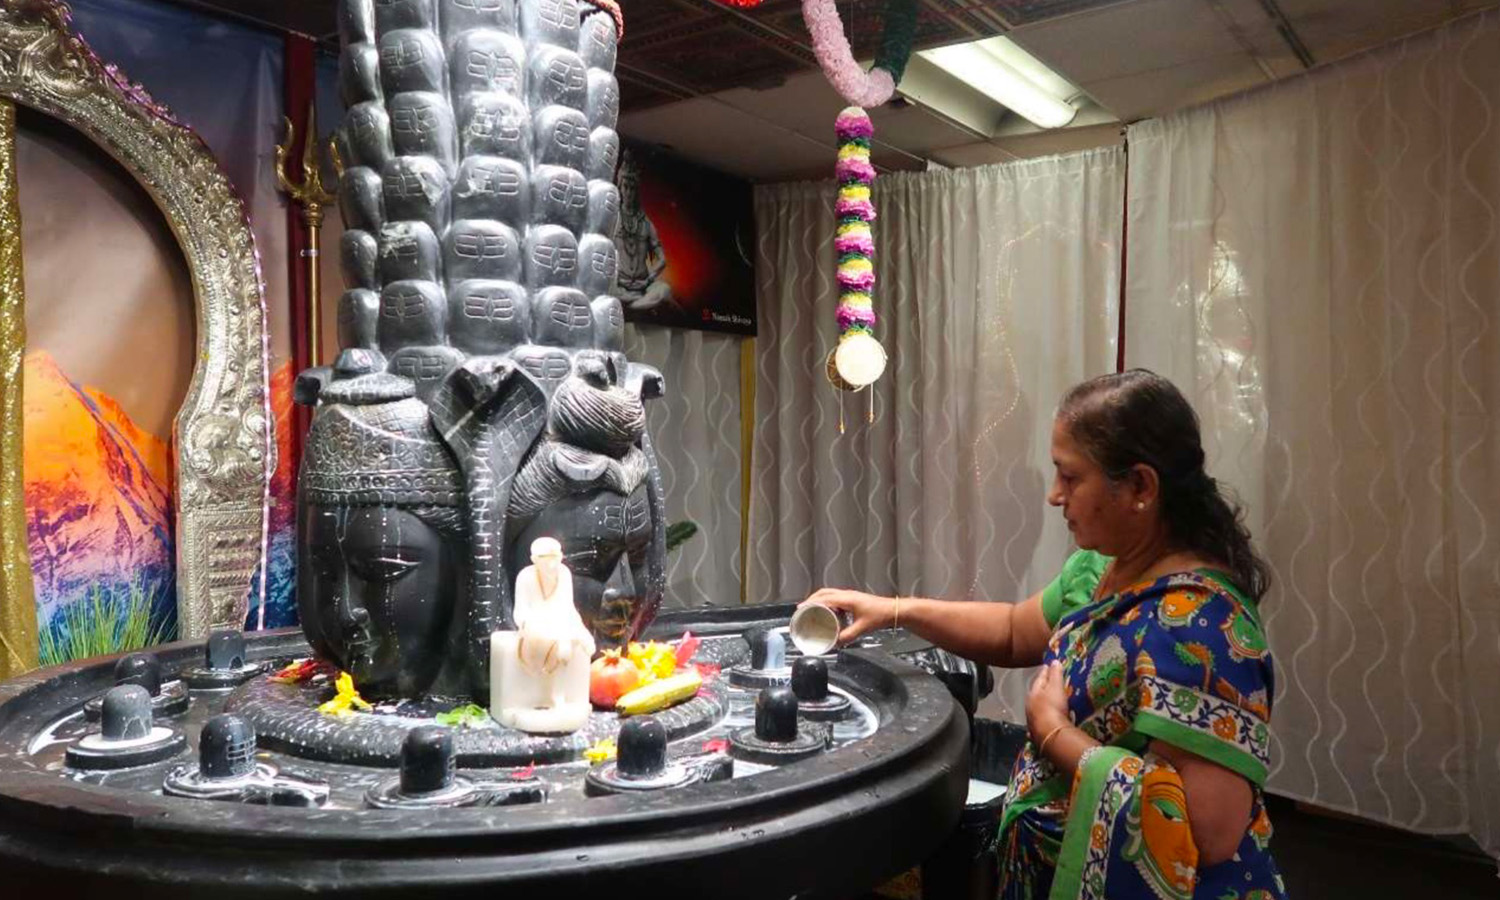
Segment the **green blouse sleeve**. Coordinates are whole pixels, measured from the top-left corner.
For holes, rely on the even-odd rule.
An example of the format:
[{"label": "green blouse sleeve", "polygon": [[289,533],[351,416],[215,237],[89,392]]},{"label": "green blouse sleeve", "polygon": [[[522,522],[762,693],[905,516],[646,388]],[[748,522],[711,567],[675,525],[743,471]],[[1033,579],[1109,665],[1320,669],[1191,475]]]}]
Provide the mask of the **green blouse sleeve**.
[{"label": "green blouse sleeve", "polygon": [[1096,588],[1111,558],[1089,550],[1078,550],[1069,557],[1058,576],[1043,589],[1041,597],[1042,610],[1048,626],[1054,628],[1066,615],[1091,603]]}]

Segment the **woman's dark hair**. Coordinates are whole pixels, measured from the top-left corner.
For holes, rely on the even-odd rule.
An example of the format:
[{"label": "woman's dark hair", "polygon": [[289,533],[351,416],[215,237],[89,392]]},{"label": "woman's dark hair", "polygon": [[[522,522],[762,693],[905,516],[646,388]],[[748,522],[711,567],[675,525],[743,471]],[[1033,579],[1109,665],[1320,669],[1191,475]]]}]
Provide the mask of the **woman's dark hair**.
[{"label": "woman's dark hair", "polygon": [[1184,396],[1169,380],[1142,368],[1098,377],[1074,386],[1064,397],[1057,413],[1081,448],[1115,483],[1124,480],[1138,463],[1155,469],[1161,484],[1162,513],[1171,538],[1179,546],[1225,566],[1236,587],[1258,602],[1270,585],[1270,568],[1255,551],[1238,503],[1222,491],[1218,483],[1205,472],[1198,417]]}]

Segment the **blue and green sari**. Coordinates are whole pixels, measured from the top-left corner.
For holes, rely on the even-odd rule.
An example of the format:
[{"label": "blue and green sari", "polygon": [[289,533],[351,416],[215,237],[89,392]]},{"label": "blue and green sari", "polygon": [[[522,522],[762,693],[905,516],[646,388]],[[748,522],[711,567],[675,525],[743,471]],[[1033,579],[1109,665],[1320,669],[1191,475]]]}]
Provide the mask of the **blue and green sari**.
[{"label": "blue and green sari", "polygon": [[[1086,753],[1071,779],[1059,772],[1028,743],[1014,767],[1001,827],[1001,897],[1007,900],[1194,900],[1281,900],[1287,896],[1268,848],[1271,831],[1261,792],[1269,762],[1272,663],[1256,607],[1237,592],[1222,573],[1206,570],[1169,575],[1094,601],[1093,593],[1108,559],[1083,550],[1071,557],[1058,579],[1043,592],[1043,610],[1054,630],[1045,661],[1062,661],[1072,722],[1103,745]],[[1171,764],[1147,749],[1156,739],[1238,772],[1254,786],[1251,822],[1235,856],[1223,863],[1201,867],[1191,833],[1183,781]]]}]

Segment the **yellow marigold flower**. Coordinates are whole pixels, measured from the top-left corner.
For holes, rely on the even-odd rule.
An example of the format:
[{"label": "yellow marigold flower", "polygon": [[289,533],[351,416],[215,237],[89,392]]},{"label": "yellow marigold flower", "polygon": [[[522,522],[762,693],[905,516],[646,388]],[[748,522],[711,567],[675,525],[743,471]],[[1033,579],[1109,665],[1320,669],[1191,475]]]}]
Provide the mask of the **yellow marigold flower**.
[{"label": "yellow marigold flower", "polygon": [[367,711],[371,709],[371,705],[361,697],[356,690],[350,674],[341,672],[336,679],[336,693],[333,698],[319,706],[320,713],[338,716],[348,714],[354,708]]},{"label": "yellow marigold flower", "polygon": [[583,752],[585,759],[592,763],[599,763],[616,758],[618,750],[615,741],[611,738],[602,738]]},{"label": "yellow marigold flower", "polygon": [[637,666],[643,674],[642,685],[658,679],[670,677],[676,670],[676,650],[669,644],[652,641],[646,644],[632,643],[628,645],[627,658]]}]

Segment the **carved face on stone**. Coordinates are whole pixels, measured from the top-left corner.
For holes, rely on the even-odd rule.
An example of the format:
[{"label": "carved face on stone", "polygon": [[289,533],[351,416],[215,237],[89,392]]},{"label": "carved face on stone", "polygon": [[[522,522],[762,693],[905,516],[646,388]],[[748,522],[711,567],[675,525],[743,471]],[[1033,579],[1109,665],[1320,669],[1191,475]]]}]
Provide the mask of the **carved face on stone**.
[{"label": "carved face on stone", "polygon": [[298,600],[303,626],[316,652],[352,675],[357,689],[368,697],[413,697],[429,692],[452,693],[454,619],[469,581],[461,516],[459,476],[428,419],[425,405],[411,397],[411,383],[385,374],[335,382],[325,389],[307,441],[299,492]]},{"label": "carved face on stone", "polygon": [[372,697],[411,696],[424,692],[436,680],[449,648],[448,637],[462,582],[451,575],[461,564],[460,546],[413,512],[398,508],[305,506],[303,510],[301,556],[299,560],[299,592],[315,598],[316,624],[337,666],[351,674],[359,690]]}]

